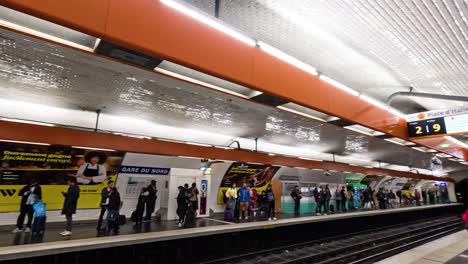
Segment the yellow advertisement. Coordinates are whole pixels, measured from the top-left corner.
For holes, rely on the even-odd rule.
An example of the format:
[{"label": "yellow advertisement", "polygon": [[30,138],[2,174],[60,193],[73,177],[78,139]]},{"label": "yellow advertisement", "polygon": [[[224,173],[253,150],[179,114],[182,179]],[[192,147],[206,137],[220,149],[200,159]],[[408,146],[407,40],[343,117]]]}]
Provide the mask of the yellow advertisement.
[{"label": "yellow advertisement", "polygon": [[20,206],[21,198],[18,194],[22,188],[30,183],[33,179],[37,181],[42,191],[42,199],[47,205],[48,210],[62,210],[64,198],[61,193],[68,190],[67,179],[76,178],[80,189],[80,197],[78,201],[78,209],[100,208],[101,190],[106,186],[107,181],[116,179],[119,167],[123,158],[123,153],[112,151],[103,151],[64,146],[50,145],[39,145],[1,142],[0,147],[0,212],[17,212]]}]

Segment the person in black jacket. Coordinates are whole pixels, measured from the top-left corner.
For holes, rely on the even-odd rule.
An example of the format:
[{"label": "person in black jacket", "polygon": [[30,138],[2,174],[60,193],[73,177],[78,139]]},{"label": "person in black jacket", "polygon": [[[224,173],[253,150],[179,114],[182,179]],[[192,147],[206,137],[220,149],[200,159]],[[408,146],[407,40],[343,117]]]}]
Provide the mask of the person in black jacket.
[{"label": "person in black jacket", "polygon": [[320,215],[319,210],[320,212],[320,196],[317,186],[316,186],[313,191],[312,193],[313,193],[314,198],[316,205],[316,215]]},{"label": "person in black jacket", "polygon": [[341,202],[341,206],[342,208],[341,207],[342,212],[346,212],[347,211],[346,206],[347,202],[346,193],[345,185],[344,187],[343,185],[340,192],[342,200]]},{"label": "person in black jacket", "polygon": [[[18,195],[22,197],[20,207],[20,214],[18,217],[16,227],[12,232],[17,233],[22,231],[27,232],[31,232],[31,229],[33,217],[33,209],[32,205],[38,200],[42,200],[42,193],[41,188],[38,184],[37,179],[32,179],[30,183],[22,188],[18,194]],[[27,214],[28,219],[26,227],[23,231],[24,219]]]},{"label": "person in black jacket", "polygon": [[118,221],[119,213],[121,202],[120,195],[116,187],[113,187],[109,195],[109,200],[108,209],[107,220],[108,226],[107,224],[107,229],[109,232],[112,228],[116,233],[119,229],[119,225]]},{"label": "person in black jacket", "polygon": [[134,211],[135,217],[134,216],[135,225],[136,227],[140,227],[143,221],[143,216],[145,209],[146,202],[149,194],[146,187],[143,187],[141,191],[139,196],[135,212]]},{"label": "person in black jacket", "polygon": [[107,184],[107,187],[104,187],[101,192],[101,200],[100,204],[101,206],[101,210],[98,222],[97,229],[99,231],[101,231],[101,227],[103,219],[104,214],[107,210],[108,205],[109,203],[109,199],[110,193],[114,186],[114,181],[110,180]]},{"label": "person in black jacket", "polygon": [[78,186],[76,184],[76,178],[70,178],[68,181],[69,188],[68,188],[67,192],[62,192],[62,194],[65,198],[63,208],[61,214],[66,216],[66,230],[60,233],[63,236],[68,236],[72,235],[72,215],[76,213],[77,205],[78,200],[80,195],[80,190]]},{"label": "person in black jacket", "polygon": [[291,193],[291,197],[293,198],[294,202],[294,213],[297,217],[300,213],[300,201],[302,198],[302,194],[299,188],[300,187],[296,185]]},{"label": "person in black jacket", "polygon": [[186,212],[187,210],[187,191],[183,186],[179,186],[178,188],[179,192],[177,198],[177,210],[176,212],[179,218],[178,221],[178,226],[181,227],[183,226]]},{"label": "person in black jacket", "polygon": [[157,192],[156,181],[154,180],[152,180],[150,184],[150,185],[147,186],[147,190],[149,194],[146,203],[146,211],[145,222],[147,222],[151,221],[151,216],[155,210],[157,197]]}]

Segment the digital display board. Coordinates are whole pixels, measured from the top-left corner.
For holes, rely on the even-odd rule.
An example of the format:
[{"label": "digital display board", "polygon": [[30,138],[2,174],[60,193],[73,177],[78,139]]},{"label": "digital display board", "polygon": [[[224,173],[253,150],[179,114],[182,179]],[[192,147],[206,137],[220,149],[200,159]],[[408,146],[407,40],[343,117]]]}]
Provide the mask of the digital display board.
[{"label": "digital display board", "polygon": [[444,118],[435,118],[433,119],[429,119],[416,121],[407,123],[409,136],[412,137],[417,137],[435,135],[443,134],[447,134],[447,131],[445,123]]},{"label": "digital display board", "polygon": [[462,114],[458,115],[455,115],[435,118],[422,120],[413,121],[407,123],[408,131],[410,137],[417,137],[437,135],[450,134],[463,133],[468,132],[468,114]]}]

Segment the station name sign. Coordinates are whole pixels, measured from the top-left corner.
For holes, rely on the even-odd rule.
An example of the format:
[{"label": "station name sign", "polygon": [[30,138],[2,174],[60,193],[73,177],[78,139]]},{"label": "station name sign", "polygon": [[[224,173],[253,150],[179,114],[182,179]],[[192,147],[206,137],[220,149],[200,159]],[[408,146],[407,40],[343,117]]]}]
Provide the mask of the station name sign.
[{"label": "station name sign", "polygon": [[121,166],[119,170],[120,173],[133,174],[142,174],[161,175],[168,175],[170,171],[170,168],[147,167],[136,166]]},{"label": "station name sign", "polygon": [[442,110],[424,112],[408,115],[406,116],[408,131],[410,137],[417,137],[439,135],[463,133],[468,132],[468,107],[454,109]]}]

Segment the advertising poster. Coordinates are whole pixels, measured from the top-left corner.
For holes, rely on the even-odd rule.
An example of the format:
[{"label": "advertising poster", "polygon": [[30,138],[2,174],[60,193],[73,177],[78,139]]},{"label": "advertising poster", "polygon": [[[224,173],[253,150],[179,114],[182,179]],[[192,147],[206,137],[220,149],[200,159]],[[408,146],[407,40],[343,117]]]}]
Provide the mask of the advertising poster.
[{"label": "advertising poster", "polygon": [[363,187],[367,187],[367,185],[361,184],[361,181],[367,176],[363,174],[346,174],[345,178],[346,184],[351,186],[354,187],[362,188]]},{"label": "advertising poster", "polygon": [[264,190],[266,190],[267,186],[271,181],[274,175],[280,167],[268,165],[251,164],[243,163],[233,163],[227,171],[222,180],[218,193],[218,204],[223,204],[224,202],[223,198],[226,191],[230,186],[231,188],[232,183],[236,183],[237,188],[241,187],[243,183],[248,183],[259,193]]},{"label": "advertising poster", "polygon": [[409,179],[403,186],[401,190],[402,192],[402,194],[404,194],[408,196],[411,196],[415,187],[420,180],[416,179]]},{"label": "advertising poster", "polygon": [[383,176],[371,175],[366,175],[360,182],[360,184],[366,185],[373,188],[383,179]]},{"label": "advertising poster", "polygon": [[0,147],[0,212],[14,212],[19,210],[21,198],[17,193],[34,178],[42,188],[42,199],[47,205],[48,210],[61,210],[64,198],[60,192],[68,190],[67,180],[72,177],[76,178],[80,189],[80,197],[78,201],[78,208],[100,208],[100,193],[110,179],[115,181],[124,153],[115,151],[104,151],[78,148],[67,146],[26,144],[1,142]]}]

